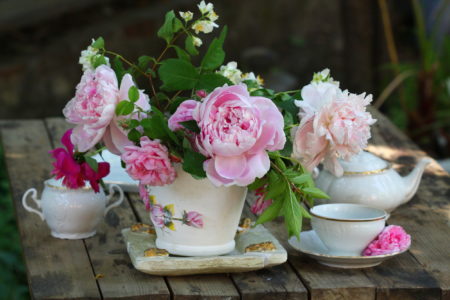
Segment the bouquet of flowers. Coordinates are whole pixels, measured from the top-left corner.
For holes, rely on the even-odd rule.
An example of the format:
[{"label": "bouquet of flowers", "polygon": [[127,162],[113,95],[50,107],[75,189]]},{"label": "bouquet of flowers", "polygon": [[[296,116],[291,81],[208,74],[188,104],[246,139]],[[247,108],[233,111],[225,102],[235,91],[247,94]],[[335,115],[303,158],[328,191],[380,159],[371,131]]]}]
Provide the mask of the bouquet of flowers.
[{"label": "bouquet of flowers", "polygon": [[[84,71],[74,97],[62,111],[68,122],[76,125],[70,138],[78,152],[85,153],[102,144],[113,153],[121,156],[123,165],[130,176],[142,185],[161,186],[173,183],[177,176],[174,164],[181,164],[183,170],[197,179],[207,178],[216,186],[246,186],[258,196],[252,208],[259,216],[257,224],[269,221],[283,215],[289,235],[299,236],[303,217],[309,217],[307,207],[313,205],[313,198],[328,198],[326,194],[316,188],[309,172],[321,161],[325,160],[325,167],[340,173],[337,156],[347,159],[365,146],[370,135],[369,126],[374,121],[364,109],[372,98],[339,90],[339,83],[333,81],[327,70],[314,75],[313,81],[301,90],[278,92],[265,88],[262,78],[251,72],[243,73],[234,61],[224,64],[225,54],[223,47],[227,32],[226,25],[208,46],[203,45],[202,34],[209,34],[219,27],[213,4],[202,1],[198,6],[198,12],[168,12],[157,34],[167,44],[158,56],[141,56],[135,62],[106,48],[103,37],[93,40],[91,45],[81,53],[80,62]],[[149,208],[153,205],[142,188],[141,193]],[[146,89],[137,86],[137,82],[149,84]]]}]

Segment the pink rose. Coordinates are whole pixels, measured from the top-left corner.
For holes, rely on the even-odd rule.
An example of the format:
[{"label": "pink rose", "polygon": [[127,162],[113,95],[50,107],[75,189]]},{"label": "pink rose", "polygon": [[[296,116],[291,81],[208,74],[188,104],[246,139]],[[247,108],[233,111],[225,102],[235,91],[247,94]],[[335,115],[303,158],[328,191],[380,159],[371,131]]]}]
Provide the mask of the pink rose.
[{"label": "pink rose", "polygon": [[272,204],[272,199],[269,199],[265,200],[264,198],[266,194],[265,191],[266,186],[264,186],[255,190],[256,199],[254,203],[252,204],[251,208],[251,212],[257,215],[261,215],[265,210],[268,207]]},{"label": "pink rose", "polygon": [[204,163],[204,168],[210,181],[217,186],[223,185],[227,186],[234,185],[246,186],[254,181],[256,177],[263,177],[270,168],[270,160],[266,151],[274,151],[283,149],[286,139],[283,129],[284,125],[283,117],[273,102],[267,98],[250,96],[245,85],[226,86],[217,88],[205,98],[201,104],[197,106],[193,113],[193,117],[197,122],[201,132],[196,137],[196,144],[200,152],[209,158]]},{"label": "pink rose", "polygon": [[186,210],[183,215],[183,223],[189,226],[191,226],[197,228],[203,228],[203,216],[199,213],[195,211],[186,212]]},{"label": "pink rose", "polygon": [[370,137],[370,127],[375,121],[365,107],[372,101],[372,96],[358,95],[340,91],[335,85],[328,83],[314,83],[303,87],[302,92],[303,101],[296,101],[296,105],[300,107],[301,124],[295,134],[293,152],[294,157],[299,158],[308,170],[314,169],[320,162],[324,161],[324,167],[337,176],[342,176],[343,170],[337,158],[348,160],[367,146],[367,142]]},{"label": "pink rose", "polygon": [[159,204],[154,204],[152,205],[151,206],[151,211],[150,216],[153,223],[155,227],[162,228],[165,226],[165,212],[163,207]]},{"label": "pink rose", "polygon": [[[110,124],[106,129],[103,139],[103,143],[104,142],[109,151],[117,155],[121,155],[124,151],[125,146],[129,146],[134,144],[128,140],[128,130],[124,129],[119,123],[124,120],[129,118],[129,116],[116,116],[115,114]],[[131,74],[125,74],[122,79],[118,96],[120,101],[125,100],[129,100],[128,96],[128,92],[131,86],[135,86]],[[139,90],[139,98],[135,105],[144,111],[150,111],[151,109],[149,102],[149,97],[142,91],[144,90]],[[136,108],[132,116],[133,119],[140,120],[148,116],[144,113],[139,113]]]},{"label": "pink rose", "polygon": [[174,114],[169,118],[168,123],[169,128],[173,131],[184,129],[184,127],[178,123],[193,120],[193,116],[192,115],[194,110],[200,103],[194,100],[186,100],[180,104]]},{"label": "pink rose", "polygon": [[379,234],[377,238],[370,243],[363,252],[363,256],[370,256],[383,255],[395,253],[400,252],[407,250],[410,246],[411,242],[411,238],[409,234],[407,234],[401,226],[389,225]]},{"label": "pink rose", "polygon": [[151,140],[145,136],[140,138],[140,147],[136,146],[126,146],[124,152],[121,157],[126,165],[126,171],[130,176],[132,178],[141,182],[139,184],[155,186],[161,186],[166,184],[170,184],[176,179],[176,172],[170,161],[167,148],[158,141],[160,140]]},{"label": "pink rose", "polygon": [[77,125],[74,129],[71,139],[73,143],[79,151],[83,152],[87,151],[93,147],[102,139],[107,127],[113,118],[115,113],[115,108],[120,99],[118,96],[118,85],[116,76],[113,70],[109,67],[105,65],[101,65],[94,70],[86,70],[82,76],[79,84],[77,85],[75,97],[69,101],[63,110],[63,114],[68,122]]}]

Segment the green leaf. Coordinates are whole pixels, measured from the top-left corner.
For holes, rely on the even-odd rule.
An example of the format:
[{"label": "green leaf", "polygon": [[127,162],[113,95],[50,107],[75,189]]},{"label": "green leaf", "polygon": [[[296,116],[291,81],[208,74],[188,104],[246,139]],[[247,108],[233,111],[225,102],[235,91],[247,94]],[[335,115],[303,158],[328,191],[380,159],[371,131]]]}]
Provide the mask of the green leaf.
[{"label": "green leaf", "polygon": [[118,80],[118,82],[121,82],[122,78],[125,74],[126,72],[124,68],[123,64],[121,60],[117,55],[113,60],[112,67],[116,74],[116,76]]},{"label": "green leaf", "polygon": [[144,134],[152,139],[159,139],[168,142],[172,141],[179,145],[178,137],[168,128],[167,120],[164,115],[157,108],[153,106],[152,109],[152,116],[142,120],[141,124],[144,129]]},{"label": "green leaf", "polygon": [[301,185],[307,183],[311,178],[312,177],[308,174],[303,174],[301,175],[290,179],[291,181],[292,182],[297,185]]},{"label": "green leaf", "polygon": [[307,211],[303,205],[300,205],[301,212],[303,217],[308,218],[310,219],[311,217],[310,213]]},{"label": "green leaf", "polygon": [[199,53],[193,42],[193,38],[190,34],[185,40],[185,48],[188,53],[194,56],[199,54]]},{"label": "green leaf", "polygon": [[102,37],[98,37],[93,43],[92,41],[91,47],[95,48],[96,49],[103,49],[104,47],[104,39]]},{"label": "green leaf", "polygon": [[89,156],[85,155],[84,158],[86,162],[92,169],[93,170],[96,172],[98,172],[98,162],[93,158]]},{"label": "green leaf", "polygon": [[255,225],[263,224],[263,223],[271,221],[277,217],[280,213],[281,209],[283,205],[283,201],[278,200],[273,202],[272,203],[258,218],[255,223]]},{"label": "green leaf", "polygon": [[132,102],[125,100],[121,100],[116,107],[115,112],[117,116],[123,115],[127,115],[131,114],[134,110],[134,105]]},{"label": "green leaf", "polygon": [[264,198],[267,199],[274,199],[285,192],[286,188],[286,182],[281,178],[279,174],[273,171],[271,171],[268,176],[269,178],[269,182],[268,186],[266,190],[267,192]]},{"label": "green leaf", "polygon": [[202,60],[201,65],[201,69],[208,70],[213,70],[217,68],[222,65],[225,57],[225,53],[223,49],[223,45],[227,32],[227,26],[224,26],[218,39],[216,38],[212,41],[205,55]]},{"label": "green leaf", "polygon": [[128,91],[128,97],[131,102],[134,103],[139,99],[139,91],[136,86],[131,86]]},{"label": "green leaf", "polygon": [[196,69],[190,62],[180,59],[168,59],[163,62],[158,71],[163,84],[162,88],[168,91],[189,90],[195,87],[198,81],[199,77],[198,71]]},{"label": "green leaf", "polygon": [[286,142],[284,147],[280,152],[280,153],[282,156],[291,157],[291,156],[293,149],[293,145],[290,139],[286,139]]},{"label": "green leaf", "polygon": [[265,176],[261,178],[256,178],[254,182],[249,185],[248,184],[248,189],[252,191],[253,190],[255,190],[263,186],[267,183],[268,180],[266,176]]},{"label": "green leaf", "polygon": [[98,54],[93,57],[92,58],[92,64],[94,69],[98,67],[99,66],[108,64],[106,58],[102,55]]},{"label": "green leaf", "polygon": [[129,129],[133,129],[139,126],[140,126],[140,122],[138,120],[134,119],[129,119],[131,120],[127,120],[127,124]]},{"label": "green leaf", "polygon": [[140,69],[146,73],[150,73],[154,78],[155,76],[154,72],[151,68],[150,64],[151,62],[155,64],[156,64],[156,60],[154,57],[143,55],[145,56],[140,56],[138,59],[138,65],[139,69]]},{"label": "green leaf", "polygon": [[165,21],[161,28],[159,29],[157,33],[158,37],[159,37],[163,39],[169,44],[172,39],[174,34],[181,29],[183,25],[182,25],[181,21],[178,18],[177,19],[173,10],[170,11],[165,14]]},{"label": "green leaf", "polygon": [[182,167],[184,171],[201,178],[205,178],[206,177],[206,173],[203,168],[203,163],[207,158],[201,154],[190,149],[185,149],[185,153]]},{"label": "green leaf", "polygon": [[197,122],[194,120],[188,120],[190,121],[179,122],[179,124],[180,124],[187,129],[195,133],[200,133],[200,128],[198,126]]},{"label": "green leaf", "polygon": [[178,58],[188,61],[190,61],[190,57],[188,53],[186,51],[179,47],[175,45],[173,45],[172,48],[174,48],[177,54]]},{"label": "green leaf", "polygon": [[301,207],[293,192],[289,187],[289,191],[286,195],[283,205],[283,213],[285,220],[285,225],[287,229],[289,237],[295,236],[299,239],[302,223],[302,216]]},{"label": "green leaf", "polygon": [[202,89],[208,92],[212,92],[215,88],[223,86],[225,84],[232,85],[233,83],[227,78],[221,75],[216,73],[211,73],[213,74],[202,74],[196,87],[197,91]]},{"label": "green leaf", "polygon": [[129,140],[135,143],[139,142],[140,138],[141,138],[141,134],[138,130],[134,129],[131,129],[128,133],[127,137],[128,137]]},{"label": "green leaf", "polygon": [[307,187],[301,190],[303,191],[303,192],[315,198],[324,199],[330,199],[330,198],[326,193],[319,189],[315,187]]}]

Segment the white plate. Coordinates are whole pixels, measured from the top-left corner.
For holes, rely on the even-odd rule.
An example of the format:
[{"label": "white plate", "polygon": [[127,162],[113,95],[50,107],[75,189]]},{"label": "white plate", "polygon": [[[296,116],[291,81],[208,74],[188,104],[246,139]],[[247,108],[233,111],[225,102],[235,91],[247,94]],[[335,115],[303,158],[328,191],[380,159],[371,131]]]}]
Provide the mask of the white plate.
[{"label": "white plate", "polygon": [[339,268],[344,268],[348,269],[355,268],[363,268],[372,267],[378,265],[385,260],[402,253],[406,251],[384,255],[372,256],[341,256],[333,255],[323,243],[314,231],[310,229],[310,231],[301,232],[300,237],[300,241],[295,237],[290,238],[288,241],[291,246],[297,250],[313,258],[323,265]]},{"label": "white plate", "polygon": [[110,163],[110,173],[102,180],[107,184],[116,184],[120,186],[124,191],[129,192],[138,192],[138,181],[134,180],[126,173],[124,168],[122,168],[120,156],[113,154],[107,150],[102,151],[102,157],[98,154],[92,157],[99,162],[105,161]]}]

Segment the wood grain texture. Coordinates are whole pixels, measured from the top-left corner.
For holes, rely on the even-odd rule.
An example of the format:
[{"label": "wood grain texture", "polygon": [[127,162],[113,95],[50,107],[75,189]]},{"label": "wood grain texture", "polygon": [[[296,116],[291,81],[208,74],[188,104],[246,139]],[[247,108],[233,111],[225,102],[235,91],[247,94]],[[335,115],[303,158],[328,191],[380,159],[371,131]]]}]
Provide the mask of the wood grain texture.
[{"label": "wood grain texture", "polygon": [[[225,274],[218,274],[216,275],[205,275],[176,277],[167,277],[167,282],[171,290],[173,299],[239,299],[239,294],[230,277]],[[151,224],[149,214],[145,209],[143,203],[138,194],[130,194],[131,203],[140,220],[144,223]]]},{"label": "wood grain texture", "polygon": [[[307,290],[290,265],[286,263],[270,268],[245,273],[231,274],[231,276],[243,299],[253,299],[257,300],[270,299],[307,299],[308,297]],[[255,216],[250,211],[249,207],[246,204],[244,207],[243,216],[248,217],[254,220]],[[278,241],[282,242],[277,236]]]},{"label": "wood grain texture", "polygon": [[[389,223],[403,226],[412,236],[412,245],[410,251],[417,260],[438,282],[443,298],[449,297],[450,291],[450,200],[450,177],[435,160],[426,169],[417,193],[410,202],[397,208],[392,214]],[[376,111],[371,111],[378,120],[373,129],[374,138],[369,146],[369,150],[385,159],[394,162],[400,173],[405,174],[409,172],[415,164],[418,158],[427,155],[422,151],[384,116]]]},{"label": "wood grain texture", "polygon": [[[132,265],[126,249],[121,233],[121,229],[126,228],[138,222],[127,199],[124,199],[123,203],[119,206],[111,210],[106,216],[104,222],[100,223],[97,229],[97,233],[94,237],[84,240],[88,250],[95,274],[99,276],[98,283],[102,293],[103,299],[131,299],[135,300],[154,299],[170,299],[170,293],[163,277],[153,276],[139,272]],[[59,140],[63,133],[70,127],[62,118],[51,118],[46,120],[47,126],[49,130],[51,138],[55,146],[60,146]],[[111,200],[116,201],[117,197]]]},{"label": "wood grain texture", "polygon": [[100,299],[100,295],[86,250],[82,240],[64,240],[51,237],[48,227],[37,215],[29,213],[22,207],[21,198],[23,194],[28,188],[36,187],[40,196],[43,186],[43,181],[50,177],[51,164],[48,152],[51,148],[48,135],[43,121],[29,120],[25,121],[9,121],[1,127],[1,131],[5,156],[6,165],[8,170],[12,195],[22,243],[24,257],[26,265],[30,292],[34,299]]},{"label": "wood grain texture", "polygon": [[[326,300],[331,299],[375,299],[375,286],[366,276],[362,270],[350,270],[336,269],[321,265],[312,259],[301,254],[290,246],[287,242],[288,239],[285,227],[281,218],[278,218],[271,222],[264,224],[267,229],[281,242],[289,254],[289,263],[299,275],[303,283],[308,290],[311,300],[322,299]],[[253,200],[250,195],[246,200],[249,205]],[[304,229],[310,229],[307,223]]]}]

